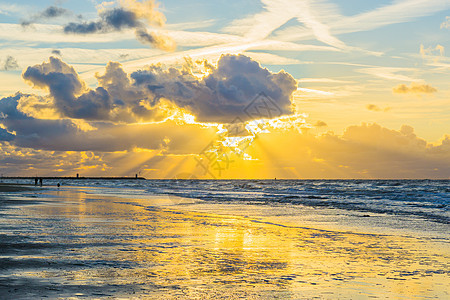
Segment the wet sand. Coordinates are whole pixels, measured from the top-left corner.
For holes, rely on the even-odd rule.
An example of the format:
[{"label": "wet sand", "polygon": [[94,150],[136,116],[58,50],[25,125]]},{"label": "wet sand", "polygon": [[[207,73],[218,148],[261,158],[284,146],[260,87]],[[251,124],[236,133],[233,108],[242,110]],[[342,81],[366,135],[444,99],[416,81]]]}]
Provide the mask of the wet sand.
[{"label": "wet sand", "polygon": [[65,189],[58,191],[39,190],[0,194],[0,295],[6,299],[67,298],[88,298],[213,299],[221,298],[270,299],[310,299],[316,297],[321,299],[414,298],[449,298],[449,240],[388,235],[309,228],[284,223],[279,219],[275,223],[260,216],[222,213],[219,204],[213,214],[209,203],[207,212],[199,210],[202,203],[192,204],[192,200],[173,198],[149,197],[145,199],[131,199],[89,193],[89,189]]},{"label": "wet sand", "polygon": [[[0,183],[0,193],[15,192],[21,192],[28,191],[32,190],[32,187],[30,185],[14,184],[10,184]],[[0,194],[0,198],[2,195],[3,194]]]}]

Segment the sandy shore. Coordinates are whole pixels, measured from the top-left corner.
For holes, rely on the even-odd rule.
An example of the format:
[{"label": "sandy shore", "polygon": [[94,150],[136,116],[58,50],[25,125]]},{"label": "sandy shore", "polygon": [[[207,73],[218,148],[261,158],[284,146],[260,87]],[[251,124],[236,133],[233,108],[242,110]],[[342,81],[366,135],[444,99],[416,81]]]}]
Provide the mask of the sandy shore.
[{"label": "sandy shore", "polygon": [[32,187],[29,185],[16,184],[4,183],[0,183],[0,193],[15,192],[19,192],[28,191],[32,190]]},{"label": "sandy shore", "polygon": [[[215,213],[190,210],[191,201],[156,198],[132,199],[87,193],[89,189],[61,189],[44,195],[26,191],[13,196],[9,193],[0,194],[0,295],[6,299],[67,298],[99,298],[206,299],[229,298],[271,299],[275,298],[309,299],[315,297],[326,299],[407,298],[448,298],[449,247],[448,240],[357,233],[291,226],[280,221],[276,224],[258,216],[221,214],[219,206]],[[10,200],[20,200],[34,205],[12,205]]]}]

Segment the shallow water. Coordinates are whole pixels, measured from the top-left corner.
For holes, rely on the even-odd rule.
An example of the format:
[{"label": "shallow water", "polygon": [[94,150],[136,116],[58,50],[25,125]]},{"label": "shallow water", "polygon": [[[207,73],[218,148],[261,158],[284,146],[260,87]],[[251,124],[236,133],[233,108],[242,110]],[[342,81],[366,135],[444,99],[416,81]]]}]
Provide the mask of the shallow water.
[{"label": "shallow water", "polygon": [[[117,187],[121,188],[122,193],[136,195],[171,195],[189,198],[200,199],[211,202],[222,203],[238,202],[239,204],[252,203],[263,205],[271,205],[277,203],[320,208],[340,209],[350,212],[360,212],[368,214],[381,214],[420,219],[450,225],[449,203],[450,199],[450,180],[49,180],[44,183],[49,186],[55,186],[58,181],[65,186],[92,186],[103,187],[101,193],[117,194]],[[16,182],[33,183],[29,180],[16,180]]]},{"label": "shallow water", "polygon": [[[59,191],[47,189],[21,193],[6,204],[2,201],[0,225],[0,293],[7,299],[53,298],[64,297],[87,298],[228,298],[278,298],[309,299],[315,297],[332,299],[377,297],[384,298],[448,298],[449,248],[448,238],[437,237],[375,234],[367,226],[358,231],[341,230],[340,224],[310,220],[307,227],[303,218],[293,218],[299,208],[233,203],[229,204],[173,197],[151,196],[144,192],[134,199],[125,197],[129,191],[115,190],[120,197],[112,196],[114,189],[64,188]],[[16,206],[11,206],[12,201],[19,201]]]},{"label": "shallow water", "polygon": [[[400,234],[423,237],[448,238],[450,229],[450,180],[132,180],[81,180],[45,180],[46,189],[56,190],[56,183],[60,182],[63,186],[96,187],[92,192],[117,196],[147,197],[157,195],[172,199],[179,197],[202,200],[212,205],[213,212],[217,204],[223,205],[221,210],[230,210],[233,215],[254,206],[265,207],[264,217],[282,216],[282,222],[291,221],[326,229],[331,227],[346,230],[385,234]],[[254,208],[249,213],[254,216]],[[27,183],[22,179],[17,182]]]}]

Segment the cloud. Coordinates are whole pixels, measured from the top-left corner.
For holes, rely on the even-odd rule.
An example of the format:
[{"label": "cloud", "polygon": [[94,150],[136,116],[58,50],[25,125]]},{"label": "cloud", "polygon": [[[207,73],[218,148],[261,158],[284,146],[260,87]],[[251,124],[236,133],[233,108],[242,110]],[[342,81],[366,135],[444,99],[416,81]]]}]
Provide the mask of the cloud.
[{"label": "cloud", "polygon": [[51,52],[53,55],[62,56],[62,52],[61,51],[57,49],[53,49]]},{"label": "cloud", "polygon": [[354,83],[354,81],[344,80],[328,78],[303,78],[298,80],[299,83]]},{"label": "cloud", "polygon": [[[392,24],[409,22],[421,17],[433,15],[437,12],[447,10],[450,6],[449,1],[435,0],[398,0],[372,10],[349,16],[344,16],[340,14],[338,6],[331,4],[326,1],[315,1],[308,4],[314,16],[328,16],[321,22],[316,22],[309,26],[313,30],[308,30],[304,27],[300,26],[290,26],[278,32],[279,38],[285,41],[290,41],[309,40],[314,36],[325,43],[336,44],[339,48],[341,41],[333,39],[333,36],[330,36],[330,32],[335,35],[349,33],[368,31]],[[293,11],[294,9],[291,3],[284,10]],[[307,14],[308,10],[304,9],[303,14]],[[309,22],[315,21],[312,17]],[[276,1],[281,3],[285,1]],[[351,49],[356,49],[351,47],[347,47]]]},{"label": "cloud", "polygon": [[[84,166],[95,167],[96,172],[126,165],[115,161],[121,155],[123,159],[132,158],[149,169],[159,169],[155,176],[162,177],[169,175],[168,160],[172,166],[187,160],[195,169],[195,159],[210,142],[216,139],[217,125],[183,121],[183,118],[171,118],[173,111],[186,111],[196,116],[198,121],[223,123],[222,127],[241,132],[240,124],[230,124],[237,117],[247,120],[262,118],[248,112],[248,107],[262,111],[265,105],[277,109],[277,114],[292,115],[292,94],[297,88],[297,82],[286,72],[272,73],[245,55],[223,55],[215,65],[202,61],[186,60],[186,64],[179,68],[167,68],[156,64],[127,75],[119,63],[110,62],[103,73],[96,75],[99,86],[92,88],[82,81],[73,67],[54,57],[47,62],[27,68],[23,74],[24,79],[37,88],[48,91],[48,95],[41,96],[20,94],[0,100],[0,147],[12,146],[11,156],[0,154],[0,165],[36,164],[49,167],[47,159],[52,161],[51,170],[71,171],[73,167],[82,168],[80,164],[70,165],[66,162],[80,159],[80,153],[66,154],[56,153],[53,160],[48,153],[32,153],[31,149],[41,149],[47,151],[94,151]],[[236,159],[236,163],[222,176],[237,177],[265,176],[269,177],[336,178],[448,178],[450,151],[450,137],[443,140],[441,144],[433,146],[416,136],[412,127],[405,125],[398,130],[390,130],[374,123],[348,127],[342,135],[328,133],[317,136],[301,132],[292,126],[274,126],[258,132],[258,138],[244,150],[252,160]],[[317,121],[315,127],[326,127],[325,121]],[[87,122],[88,128],[84,128],[77,118]],[[383,109],[372,103],[374,110]],[[49,118],[49,109],[55,110]],[[127,151],[122,154],[113,154],[118,151]],[[203,77],[197,75],[203,72]]]},{"label": "cloud", "polygon": [[411,93],[422,93],[429,94],[437,92],[437,89],[427,84],[421,84],[412,82],[410,87],[404,84],[401,84],[393,88],[393,92],[396,93],[400,94]]},{"label": "cloud", "polygon": [[13,57],[8,55],[5,60],[4,62],[0,62],[0,71],[7,71],[20,69],[16,59]]},{"label": "cloud", "polygon": [[319,121],[321,120],[317,121],[314,125],[316,127],[326,127],[328,126],[327,123],[326,123],[323,121]]},{"label": "cloud", "polygon": [[369,110],[377,112],[382,112],[380,111],[386,112],[390,110],[392,108],[388,107],[387,107],[383,109],[378,106],[374,104],[368,104],[367,103],[366,108]]},{"label": "cloud", "polygon": [[66,9],[54,6],[50,6],[39,14],[39,17],[42,18],[53,18],[61,16],[67,13],[68,12]]},{"label": "cloud", "polygon": [[446,16],[446,20],[442,23],[441,22],[440,28],[443,29],[443,28],[448,29],[450,28],[450,16]]},{"label": "cloud", "polygon": [[26,20],[21,22],[21,25],[25,27],[30,25],[36,22],[50,19],[59,17],[65,15],[69,14],[69,11],[63,8],[55,6],[50,6],[41,12],[34,15],[30,20]]},{"label": "cloud", "polygon": [[[211,129],[206,129],[196,125],[179,125],[172,121],[151,124],[117,125],[98,124],[98,128],[87,133],[71,126],[64,127],[64,122],[15,117],[13,112],[8,118],[9,126],[14,126],[17,133],[16,138],[8,143],[0,143],[0,169],[19,172],[16,175],[25,174],[30,166],[52,175],[58,172],[62,174],[73,174],[75,169],[95,175],[105,174],[126,175],[133,169],[133,175],[140,169],[148,169],[141,175],[154,178],[170,178],[174,168],[179,171],[192,173],[201,178],[206,175],[196,159],[211,140],[217,137]],[[236,156],[229,157],[234,161],[223,172],[221,178],[254,178],[255,176],[267,178],[450,178],[450,136],[445,136],[438,145],[432,145],[417,136],[411,126],[404,125],[398,130],[389,129],[376,124],[350,125],[341,136],[328,132],[317,136],[309,133],[302,133],[292,128],[282,128],[259,133],[258,138],[244,151],[255,160],[245,160]],[[27,95],[19,95],[19,101],[25,100]],[[77,152],[61,152],[73,149]],[[36,151],[32,148],[45,150]]]},{"label": "cloud", "polygon": [[68,33],[87,34],[101,32],[119,31],[125,28],[133,28],[138,26],[141,24],[138,20],[136,15],[132,12],[126,10],[122,8],[116,8],[104,11],[99,14],[101,20],[97,21],[78,23],[70,23],[64,27],[64,32]]},{"label": "cloud", "polygon": [[80,79],[75,69],[56,57],[50,57],[49,61],[27,68],[23,74],[23,79],[37,88],[49,91],[49,96],[56,111],[63,117],[95,121],[110,121],[131,123],[141,121],[150,121],[161,120],[163,117],[155,104],[161,104],[158,102],[152,105],[156,96],[144,88],[132,86],[130,77],[123,70],[119,63],[109,63],[103,75],[96,74],[99,85],[96,89],[88,88],[85,82]]},{"label": "cloud", "polygon": [[24,95],[19,93],[14,96],[1,99],[0,102],[0,110],[2,113],[2,117],[0,121],[10,132],[15,132],[14,140],[14,144],[22,147],[41,148],[43,144],[55,145],[55,143],[62,137],[77,131],[77,127],[69,120],[45,120],[35,119],[18,110],[17,108],[19,100],[26,101],[26,98],[30,95]]},{"label": "cloud", "polygon": [[166,36],[159,35],[153,32],[152,33],[148,32],[145,28],[138,28],[135,30],[135,34],[138,41],[145,44],[151,44],[160,49],[167,51],[171,51],[175,50],[176,46],[176,45],[173,39],[169,38]]},{"label": "cloud", "polygon": [[449,2],[438,0],[416,0],[412,1],[408,0],[399,0],[369,11],[347,17],[343,17],[341,21],[332,29],[339,33],[345,33],[371,30],[392,24],[408,22],[418,18],[431,15],[437,12],[447,10],[450,6]]},{"label": "cloud", "polygon": [[149,32],[146,27],[147,25],[159,27],[163,26],[165,22],[165,18],[163,14],[157,10],[157,6],[153,0],[148,0],[143,2],[139,2],[134,0],[119,0],[120,7],[110,8],[101,7],[99,11],[99,20],[95,21],[76,23],[72,22],[64,26],[64,32],[67,34],[82,34],[105,33],[117,31],[121,31],[125,29],[134,29],[136,37],[141,43],[150,44],[157,48],[168,51],[173,51],[175,48],[175,43],[171,38],[162,35],[156,32]]},{"label": "cloud", "polygon": [[288,5],[287,1],[283,0],[279,1],[265,0],[261,0],[264,10],[255,14],[249,16],[243,19],[233,21],[230,25],[225,28],[224,30],[231,33],[241,35],[248,39],[255,40],[267,38],[272,32],[296,16],[297,9],[292,4]]},{"label": "cloud", "polygon": [[[214,138],[215,132],[214,128],[209,128],[194,124],[186,124],[182,126],[171,120],[150,124],[131,124],[93,123],[96,127],[89,130],[84,130],[71,119],[39,119],[28,115],[20,110],[21,104],[32,100],[35,96],[18,93],[14,96],[4,98],[0,100],[0,122],[6,129],[0,128],[0,139],[7,140],[14,146],[52,151],[95,151],[108,152],[130,150],[137,147],[145,149],[158,150],[163,150],[169,153],[184,154],[199,153],[206,144]],[[14,131],[15,135],[7,134]]]},{"label": "cloud", "polygon": [[317,95],[326,96],[335,96],[335,94],[331,92],[314,89],[304,88],[299,87],[297,90],[307,95],[307,97],[308,97],[315,94]]},{"label": "cloud", "polygon": [[[307,37],[313,36],[318,40],[333,47],[340,49],[349,48],[340,40],[331,34],[331,27],[321,18],[326,10],[328,18],[335,18],[335,7],[325,3],[319,3],[297,2],[295,4],[288,0],[261,0],[264,10],[240,20],[233,21],[230,26],[226,27],[224,31],[241,35],[250,40],[258,40],[265,39],[290,22],[288,21],[296,20],[306,27],[296,28],[296,32],[306,33]],[[295,38],[289,40],[296,40]]]},{"label": "cloud", "polygon": [[119,0],[121,6],[132,12],[136,14],[137,18],[146,20],[148,24],[152,25],[163,26],[166,20],[164,14],[157,10],[159,6],[152,0],[145,0],[141,2],[133,0]]},{"label": "cloud", "polygon": [[435,48],[431,47],[425,48],[423,44],[421,44],[420,47],[420,53],[422,56],[424,58],[429,55],[434,56],[444,56],[445,52],[445,47],[439,44],[434,47]]},{"label": "cloud", "polygon": [[[124,31],[122,32],[115,32],[98,35],[68,35],[63,32],[60,25],[46,24],[33,24],[33,28],[28,28],[25,32],[21,25],[15,24],[0,23],[0,38],[12,41],[25,41],[26,43],[35,42],[40,42],[45,41],[51,43],[64,43],[75,44],[80,42],[87,43],[105,43],[129,40],[129,32]],[[38,48],[33,48],[31,49],[35,50]]]},{"label": "cloud", "polygon": [[0,128],[0,142],[5,141],[11,141],[16,137],[13,134],[9,133],[6,129]]},{"label": "cloud", "polygon": [[402,73],[411,73],[416,70],[410,68],[386,67],[370,66],[372,67],[357,69],[357,73],[358,72],[375,76],[383,79],[403,81],[411,81],[415,80],[414,78],[407,75],[401,74]]},{"label": "cloud", "polygon": [[209,75],[199,80],[194,76],[182,70],[172,68],[165,70],[158,66],[152,66],[146,70],[138,71],[131,74],[136,86],[142,87],[155,94],[173,101],[178,106],[187,109],[197,116],[199,121],[208,122],[231,122],[236,116],[244,120],[267,117],[262,113],[258,116],[251,116],[245,111],[261,93],[267,96],[281,115],[293,113],[291,98],[293,93],[297,88],[297,83],[291,75],[283,71],[272,73],[257,62],[244,55],[222,55],[218,62],[218,66],[211,71]]},{"label": "cloud", "polygon": [[0,14],[9,15],[22,13],[30,7],[28,7],[24,5],[20,5],[11,3],[5,4],[7,3],[0,3]]},{"label": "cloud", "polygon": [[92,120],[108,119],[108,115],[112,104],[111,99],[106,90],[99,86],[96,90],[87,89],[84,82],[79,79],[78,75],[74,69],[57,58],[50,57],[49,62],[27,68],[23,74],[23,78],[34,85],[35,87],[49,90],[50,94],[54,100],[55,107],[64,115],[71,118],[76,118]]},{"label": "cloud", "polygon": [[[440,145],[433,146],[415,135],[413,127],[403,125],[400,130],[394,130],[383,127],[377,124],[350,125],[341,136],[331,133],[316,136],[289,131],[279,131],[260,134],[256,143],[248,151],[249,155],[258,158],[261,165],[270,165],[277,169],[269,173],[275,177],[307,178],[450,178],[450,136],[445,136]],[[286,172],[287,168],[295,172]],[[263,169],[259,172],[263,175]]]},{"label": "cloud", "polygon": [[269,118],[293,113],[292,94],[297,88],[297,83],[291,75],[283,71],[272,73],[257,62],[244,55],[222,55],[216,67],[201,61],[197,62],[203,67],[207,66],[209,74],[202,78],[196,77],[193,73],[194,64],[191,62],[181,68],[165,68],[160,65],[153,65],[143,70],[139,70],[128,75],[118,63],[111,62],[107,65],[105,73],[96,75],[99,85],[96,89],[88,88],[72,67],[55,57],[50,57],[49,61],[27,68],[23,74],[23,78],[35,87],[49,91],[49,96],[53,101],[54,107],[62,116],[71,118],[120,122],[155,121],[167,115],[163,107],[166,103],[185,109],[197,117],[197,121],[228,123],[238,117],[243,120]]}]

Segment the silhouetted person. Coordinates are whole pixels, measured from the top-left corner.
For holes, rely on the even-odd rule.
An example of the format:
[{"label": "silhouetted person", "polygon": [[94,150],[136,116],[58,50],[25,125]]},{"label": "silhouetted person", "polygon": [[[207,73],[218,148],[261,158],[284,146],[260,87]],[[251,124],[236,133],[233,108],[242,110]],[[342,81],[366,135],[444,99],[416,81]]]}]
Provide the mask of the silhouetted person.
[{"label": "silhouetted person", "polygon": [[43,184],[43,179],[41,178],[40,177],[39,182],[40,186],[44,185]]},{"label": "silhouetted person", "polygon": [[35,186],[39,185],[38,184],[38,178],[36,176],[35,181]]},{"label": "silhouetted person", "polygon": [[60,187],[60,183],[57,183],[57,187],[59,188]]}]

